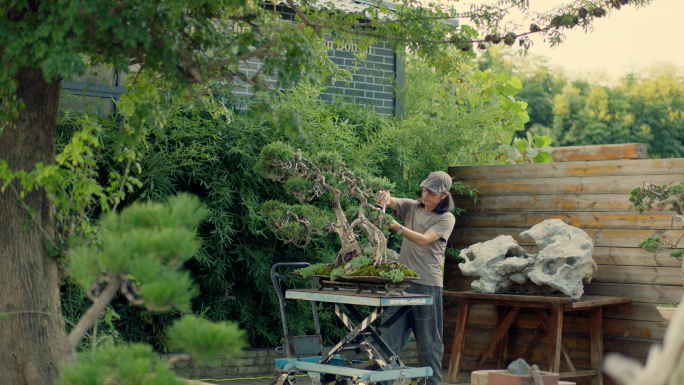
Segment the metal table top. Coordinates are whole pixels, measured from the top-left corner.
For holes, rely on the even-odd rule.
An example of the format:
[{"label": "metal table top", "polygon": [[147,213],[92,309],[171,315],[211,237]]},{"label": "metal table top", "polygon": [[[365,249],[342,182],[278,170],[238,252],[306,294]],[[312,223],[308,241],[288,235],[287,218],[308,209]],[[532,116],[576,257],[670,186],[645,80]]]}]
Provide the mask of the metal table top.
[{"label": "metal table top", "polygon": [[290,299],[304,300],[346,304],[381,307],[396,306],[401,306],[430,305],[434,302],[431,296],[415,294],[406,294],[395,296],[366,292],[357,293],[355,289],[343,289],[335,290],[327,288],[322,290],[316,289],[290,289],[285,292],[285,298]]}]

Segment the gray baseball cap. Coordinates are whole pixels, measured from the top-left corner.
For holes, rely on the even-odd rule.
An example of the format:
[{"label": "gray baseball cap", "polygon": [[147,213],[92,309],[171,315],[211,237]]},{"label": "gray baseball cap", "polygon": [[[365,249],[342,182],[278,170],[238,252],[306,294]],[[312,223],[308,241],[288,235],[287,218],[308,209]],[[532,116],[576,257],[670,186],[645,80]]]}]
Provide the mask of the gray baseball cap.
[{"label": "gray baseball cap", "polygon": [[436,171],[431,173],[419,186],[433,192],[434,193],[444,193],[450,191],[452,184],[452,179],[446,172],[440,171]]}]

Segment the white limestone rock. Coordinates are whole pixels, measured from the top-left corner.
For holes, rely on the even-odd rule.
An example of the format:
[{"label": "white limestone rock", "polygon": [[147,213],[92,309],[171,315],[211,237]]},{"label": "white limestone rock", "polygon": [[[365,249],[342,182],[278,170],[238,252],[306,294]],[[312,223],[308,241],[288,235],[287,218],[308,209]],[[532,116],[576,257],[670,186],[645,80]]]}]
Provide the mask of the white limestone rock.
[{"label": "white limestone rock", "polygon": [[517,281],[524,269],[533,264],[534,260],[530,256],[511,236],[503,235],[488,241],[475,244],[460,252],[460,257],[466,261],[458,265],[465,276],[477,276],[481,278],[472,283],[473,289],[478,292],[491,293],[507,292],[515,282],[509,278],[514,275]]},{"label": "white limestone rock", "polygon": [[558,218],[544,221],[519,235],[533,239],[540,249],[536,257],[535,268],[527,274],[530,280],[538,285],[548,285],[560,291],[573,298],[579,298],[583,293],[583,282],[590,282],[598,267],[593,259],[593,241],[583,230],[566,224]]},{"label": "white limestone rock", "polygon": [[460,256],[466,261],[459,265],[464,275],[480,277],[470,285],[475,291],[485,293],[509,293],[514,292],[537,293],[548,293],[559,291],[573,298],[579,298],[583,293],[583,282],[589,282],[597,267],[593,259],[593,241],[583,230],[566,224],[558,219],[544,221],[519,235],[533,239],[540,249],[538,254],[529,254],[510,236],[500,236],[488,241],[473,245],[461,251]]}]

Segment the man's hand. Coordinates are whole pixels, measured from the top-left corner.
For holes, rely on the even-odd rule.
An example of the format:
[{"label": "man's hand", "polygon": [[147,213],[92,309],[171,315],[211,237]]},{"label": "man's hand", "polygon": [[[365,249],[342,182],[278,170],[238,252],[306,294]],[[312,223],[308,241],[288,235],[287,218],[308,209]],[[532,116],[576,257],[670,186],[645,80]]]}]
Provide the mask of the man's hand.
[{"label": "man's hand", "polygon": [[379,190],[375,195],[375,200],[377,205],[383,208],[383,212],[386,206],[388,206],[393,209],[397,208],[396,207],[396,202],[395,198],[392,198],[389,192],[390,191],[383,190]]},{"label": "man's hand", "polygon": [[383,224],[383,226],[395,231],[399,229],[402,226],[397,221],[393,219],[391,223],[387,223]]}]

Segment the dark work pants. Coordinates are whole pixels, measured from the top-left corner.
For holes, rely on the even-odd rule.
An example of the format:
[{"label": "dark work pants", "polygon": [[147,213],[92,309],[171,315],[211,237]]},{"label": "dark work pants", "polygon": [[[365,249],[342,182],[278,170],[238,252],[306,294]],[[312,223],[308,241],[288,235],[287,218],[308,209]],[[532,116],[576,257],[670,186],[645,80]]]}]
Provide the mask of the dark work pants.
[{"label": "dark work pants", "polygon": [[[411,330],[414,334],[417,344],[420,367],[431,367],[433,371],[433,376],[427,379],[426,385],[441,385],[441,362],[444,351],[443,340],[442,287],[437,287],[411,283],[406,292],[416,294],[429,295],[433,297],[433,305],[413,306],[411,310],[400,319],[388,330],[381,335],[383,339],[396,354],[400,354],[408,340]],[[382,315],[383,322],[396,312],[399,307],[389,307]],[[377,383],[381,385],[392,385],[391,381]]]}]

